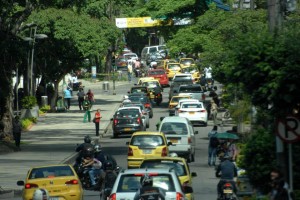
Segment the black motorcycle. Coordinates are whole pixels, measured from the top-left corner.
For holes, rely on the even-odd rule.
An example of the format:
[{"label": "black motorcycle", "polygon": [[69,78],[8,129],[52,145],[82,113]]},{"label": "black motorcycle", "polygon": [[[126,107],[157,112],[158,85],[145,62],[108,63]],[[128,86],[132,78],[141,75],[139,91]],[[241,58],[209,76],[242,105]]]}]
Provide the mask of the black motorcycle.
[{"label": "black motorcycle", "polygon": [[100,191],[101,186],[100,185],[100,175],[98,175],[95,177],[95,181],[97,186],[96,188],[92,187],[90,179],[89,172],[91,169],[91,167],[87,167],[82,165],[84,164],[80,164],[75,167],[75,169],[76,171],[82,184],[83,189],[88,190],[93,190]]},{"label": "black motorcycle", "polygon": [[100,192],[100,200],[107,200],[107,199],[110,195],[114,184],[115,182],[120,169],[119,167],[116,167],[116,169],[112,171],[105,171],[105,174],[103,178],[103,183],[100,185],[104,185],[103,186]]},{"label": "black motorcycle", "polygon": [[162,101],[162,94],[160,93],[158,93],[154,95],[154,102],[155,102],[158,107]]},{"label": "black motorcycle", "polygon": [[217,199],[220,200],[236,200],[236,198],[234,196],[234,187],[232,182],[230,181],[224,181],[222,184],[221,192],[221,196]]}]

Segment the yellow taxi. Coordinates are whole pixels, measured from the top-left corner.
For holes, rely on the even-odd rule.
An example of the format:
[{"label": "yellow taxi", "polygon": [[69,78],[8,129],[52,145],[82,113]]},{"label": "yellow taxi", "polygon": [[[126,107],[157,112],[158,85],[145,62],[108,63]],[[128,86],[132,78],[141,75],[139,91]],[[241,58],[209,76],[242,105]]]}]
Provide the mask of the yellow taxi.
[{"label": "yellow taxi", "polygon": [[153,77],[142,77],[141,79],[140,77],[137,83],[138,85],[142,85],[143,82],[149,80],[155,80],[155,78]]},{"label": "yellow taxi", "polygon": [[201,75],[198,68],[196,66],[192,65],[193,66],[185,66],[181,67],[181,68],[180,72],[183,73],[188,73],[192,74],[194,80],[197,81],[200,79]]},{"label": "yellow taxi", "polygon": [[190,99],[191,97],[192,96],[185,95],[181,95],[179,96],[173,96],[170,101],[169,104],[169,116],[171,116],[175,114],[175,108],[178,104],[179,100],[184,99]]},{"label": "yellow taxi", "polygon": [[[194,172],[190,172],[189,167],[185,159],[180,157],[156,157],[152,158],[145,158],[142,162],[140,166],[140,168],[174,168],[177,175],[180,180],[181,184],[184,188],[186,186],[191,186],[192,188],[192,177],[196,177],[198,175]],[[188,193],[187,195],[186,193],[186,198],[190,200],[194,199],[194,197],[193,193]]]},{"label": "yellow taxi", "polygon": [[53,165],[33,167],[28,171],[27,176],[25,181],[18,181],[16,185],[24,186],[23,192],[22,196],[23,200],[32,200],[34,191],[39,188],[45,189],[49,192],[50,200],[57,200],[61,199],[68,200],[83,200],[83,191],[81,183],[79,178],[73,167],[71,165],[63,164],[59,164],[57,165]]},{"label": "yellow taxi", "polygon": [[135,132],[131,137],[130,142],[127,142],[128,148],[128,153],[127,162],[128,168],[138,168],[143,160],[143,159],[153,157],[163,157],[168,156],[169,152],[168,146],[172,144],[170,142],[168,143],[165,136],[163,132],[138,131],[140,132]]},{"label": "yellow taxi", "polygon": [[184,67],[195,66],[195,62],[193,58],[181,58],[179,61],[181,67]]},{"label": "yellow taxi", "polygon": [[173,63],[169,62],[167,65],[165,71],[166,69],[166,73],[169,79],[169,80],[173,79],[174,75],[179,72],[180,72],[181,69],[180,64],[181,63]]}]

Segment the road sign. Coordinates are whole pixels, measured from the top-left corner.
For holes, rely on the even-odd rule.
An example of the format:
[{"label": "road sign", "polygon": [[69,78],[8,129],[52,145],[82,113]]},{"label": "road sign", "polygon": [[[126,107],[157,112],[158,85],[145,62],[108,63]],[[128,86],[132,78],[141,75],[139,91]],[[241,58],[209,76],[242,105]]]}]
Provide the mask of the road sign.
[{"label": "road sign", "polygon": [[284,141],[288,143],[298,142],[296,141],[300,140],[300,119],[294,116],[287,116],[287,117],[280,119],[277,122],[277,135]]}]

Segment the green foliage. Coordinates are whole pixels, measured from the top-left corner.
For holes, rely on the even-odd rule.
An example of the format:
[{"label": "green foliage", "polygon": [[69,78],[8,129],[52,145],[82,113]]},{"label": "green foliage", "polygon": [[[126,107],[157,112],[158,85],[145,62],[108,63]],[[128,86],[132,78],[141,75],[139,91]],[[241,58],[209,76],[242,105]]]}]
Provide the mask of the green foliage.
[{"label": "green foliage", "polygon": [[50,111],[51,108],[50,105],[45,105],[39,109],[42,113],[48,113],[46,112]]},{"label": "green foliage", "polygon": [[31,109],[35,106],[37,105],[37,100],[35,96],[26,96],[22,98],[21,102],[22,108],[27,109]]},{"label": "green foliage", "polygon": [[269,181],[269,175],[270,171],[275,165],[275,137],[268,131],[264,129],[259,129],[254,133],[252,134],[246,144],[241,150],[242,157],[239,163],[240,167],[246,170],[248,176],[251,182],[255,188],[259,188],[264,193],[269,191],[271,187],[267,184]]},{"label": "green foliage", "polygon": [[22,128],[24,130],[28,130],[28,129],[33,123],[30,119],[26,118],[21,120]]}]

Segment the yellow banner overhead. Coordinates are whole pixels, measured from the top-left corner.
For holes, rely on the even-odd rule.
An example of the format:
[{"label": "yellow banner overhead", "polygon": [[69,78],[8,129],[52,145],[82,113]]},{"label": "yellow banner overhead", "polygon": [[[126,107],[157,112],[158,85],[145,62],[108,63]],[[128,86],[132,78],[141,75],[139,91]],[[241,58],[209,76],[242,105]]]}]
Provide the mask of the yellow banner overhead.
[{"label": "yellow banner overhead", "polygon": [[161,24],[161,20],[154,20],[150,18],[152,17],[140,17],[138,18],[116,18],[116,26],[119,28],[129,28],[146,27],[150,27],[159,26]]}]

